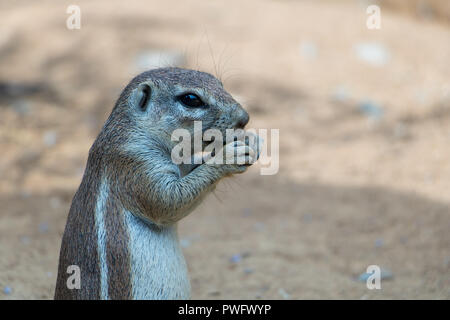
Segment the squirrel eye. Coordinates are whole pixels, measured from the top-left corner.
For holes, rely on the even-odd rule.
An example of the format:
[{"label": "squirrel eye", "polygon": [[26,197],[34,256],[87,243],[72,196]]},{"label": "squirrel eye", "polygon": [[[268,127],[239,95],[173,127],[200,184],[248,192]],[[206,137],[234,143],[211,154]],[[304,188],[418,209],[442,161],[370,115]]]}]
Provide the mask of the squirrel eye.
[{"label": "squirrel eye", "polygon": [[193,108],[197,108],[204,107],[205,105],[203,101],[195,94],[191,93],[187,93],[180,96],[178,98],[181,103],[187,107]]}]

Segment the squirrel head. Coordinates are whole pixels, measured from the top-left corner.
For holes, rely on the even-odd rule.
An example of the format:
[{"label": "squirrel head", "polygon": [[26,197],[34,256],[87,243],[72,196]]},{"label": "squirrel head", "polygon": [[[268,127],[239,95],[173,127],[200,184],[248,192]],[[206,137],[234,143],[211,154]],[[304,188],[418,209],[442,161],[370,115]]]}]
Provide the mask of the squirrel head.
[{"label": "squirrel head", "polygon": [[145,135],[157,136],[164,145],[173,145],[171,141],[171,135],[174,130],[182,128],[194,133],[194,121],[202,121],[202,130],[213,129],[220,130],[225,138],[226,129],[243,129],[249,120],[249,115],[233,97],[223,88],[223,84],[216,78],[210,74],[198,71],[178,68],[159,68],[142,73],[134,78],[123,91],[107,123],[121,123],[118,128],[123,129],[127,126],[131,126],[128,131],[132,135],[145,139]]}]

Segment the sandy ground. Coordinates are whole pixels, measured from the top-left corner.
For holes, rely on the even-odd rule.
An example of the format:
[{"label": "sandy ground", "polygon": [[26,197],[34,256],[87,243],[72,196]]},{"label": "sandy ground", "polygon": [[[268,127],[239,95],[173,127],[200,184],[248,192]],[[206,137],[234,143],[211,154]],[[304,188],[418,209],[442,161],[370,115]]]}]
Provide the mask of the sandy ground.
[{"label": "sandy ground", "polygon": [[[221,1],[76,1],[82,11],[81,30],[68,30],[66,8],[74,1],[0,1],[0,299],[47,299],[53,296],[60,242],[71,199],[80,182],[89,148],[122,89],[133,75],[148,67],[170,63],[211,72],[223,80],[227,89],[246,107],[251,116],[250,128],[280,128],[280,171],[274,176],[261,176],[258,164],[241,176],[221,182],[216,191],[193,213],[179,223],[180,236],[191,275],[193,298],[218,299],[331,299],[450,299],[450,26],[441,19],[421,19],[416,16],[382,8],[381,30],[366,29],[366,1],[227,1],[225,6]],[[357,278],[373,263],[393,273],[393,278],[382,280],[382,290],[368,290]]]}]

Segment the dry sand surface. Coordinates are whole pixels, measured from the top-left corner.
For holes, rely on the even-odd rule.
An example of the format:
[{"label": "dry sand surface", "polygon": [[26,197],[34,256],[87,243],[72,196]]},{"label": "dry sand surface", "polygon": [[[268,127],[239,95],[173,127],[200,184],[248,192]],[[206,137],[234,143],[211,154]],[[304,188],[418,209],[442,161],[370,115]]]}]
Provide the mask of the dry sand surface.
[{"label": "dry sand surface", "polygon": [[[191,275],[193,299],[277,299],[332,298],[355,299],[450,298],[450,25],[443,19],[421,19],[414,15],[382,8],[381,30],[366,29],[366,3],[359,1],[137,1],[12,1],[0,3],[0,299],[48,299],[53,297],[60,243],[71,199],[80,182],[89,148],[123,88],[132,76],[146,68],[168,63],[210,72],[221,77],[226,87],[247,109],[251,116],[250,128],[280,128],[280,169],[277,175],[261,176],[258,164],[243,175],[220,183],[216,191],[193,213],[179,224],[180,237]],[[374,263],[394,275],[382,280],[382,290],[370,290],[356,278]],[[82,8],[81,30],[68,30],[66,8],[74,2]]]}]

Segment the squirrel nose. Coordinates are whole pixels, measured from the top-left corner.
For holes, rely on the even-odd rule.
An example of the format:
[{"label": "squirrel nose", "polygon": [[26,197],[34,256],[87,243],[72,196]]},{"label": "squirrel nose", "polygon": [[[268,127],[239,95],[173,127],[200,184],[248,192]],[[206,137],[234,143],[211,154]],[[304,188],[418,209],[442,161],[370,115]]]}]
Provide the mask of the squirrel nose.
[{"label": "squirrel nose", "polygon": [[241,114],[237,122],[236,127],[242,129],[246,126],[249,121],[249,116],[247,112],[245,110],[241,109]]}]

